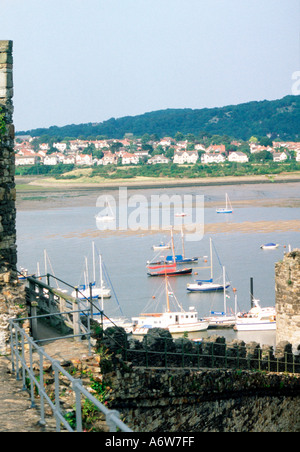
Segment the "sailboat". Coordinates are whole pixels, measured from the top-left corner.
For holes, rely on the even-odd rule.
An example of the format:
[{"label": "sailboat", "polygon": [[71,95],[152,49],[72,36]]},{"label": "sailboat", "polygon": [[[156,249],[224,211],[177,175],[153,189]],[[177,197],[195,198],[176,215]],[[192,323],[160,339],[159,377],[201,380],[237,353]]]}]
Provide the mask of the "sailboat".
[{"label": "sailboat", "polygon": [[230,287],[230,283],[225,281],[221,284],[213,282],[213,266],[212,245],[212,241],[210,237],[210,255],[211,267],[210,265],[211,273],[211,278],[208,280],[198,280],[193,283],[187,284],[187,290],[190,292],[211,292],[222,291]]},{"label": "sailboat", "polygon": [[[181,264],[188,263],[198,262],[198,257],[194,257],[190,258],[185,257],[185,253],[184,236],[183,227],[181,224],[181,233],[182,251],[182,255],[175,255],[175,261],[177,264]],[[173,255],[171,256],[167,256],[166,259],[166,263],[173,262],[174,262],[174,257]]]},{"label": "sailboat", "polygon": [[204,318],[210,323],[208,328],[212,328],[216,329],[221,328],[230,328],[235,326],[236,320],[236,314],[237,310],[236,306],[237,302],[236,291],[234,288],[235,300],[235,314],[227,314],[227,298],[231,298],[226,294],[226,284],[225,267],[223,267],[223,282],[224,304],[224,311],[220,312],[212,311],[210,312],[210,316]]},{"label": "sailboat", "polygon": [[[165,275],[165,284],[166,306],[165,312],[159,313],[142,313],[140,316],[132,318],[133,326],[133,336],[142,336],[146,334],[153,328],[160,328],[167,329],[172,334],[190,332],[197,332],[207,330],[209,322],[202,319],[198,319],[198,314],[194,307],[190,307],[188,312],[184,311],[182,307],[179,303],[169,283],[167,275]],[[172,297],[175,301],[180,310],[178,311],[172,311],[170,307],[170,297]]]},{"label": "sailboat", "polygon": [[226,192],[225,199],[226,203],[225,207],[216,209],[216,212],[219,213],[233,213],[233,209],[228,195]]},{"label": "sailboat", "polygon": [[171,227],[171,232],[172,254],[172,260],[166,261],[162,261],[153,263],[149,263],[147,264],[147,268],[151,270],[157,270],[154,272],[148,272],[149,277],[150,276],[162,276],[166,275],[173,276],[188,274],[192,274],[192,268],[185,268],[177,269],[177,264],[174,247],[173,233],[173,229]]},{"label": "sailboat", "polygon": [[100,211],[95,217],[97,222],[101,223],[105,222],[104,223],[112,221],[116,220],[115,219],[112,209],[106,197],[106,208],[107,212],[104,216]]},{"label": "sailboat", "polygon": [[100,279],[100,287],[96,285],[96,279],[95,256],[95,247],[93,241],[93,278],[94,282],[89,284],[88,265],[86,256],[85,258],[85,284],[79,286],[77,292],[75,289],[72,293],[72,296],[81,300],[84,300],[92,298],[93,299],[97,299],[102,297],[105,298],[111,298],[111,293],[110,289],[105,287],[103,282],[102,269],[102,257],[103,256],[99,255]]},{"label": "sailboat", "polygon": [[[198,262],[198,257],[189,258],[185,257],[185,253],[184,236],[183,228],[181,225],[181,230],[182,250],[182,254],[175,255],[175,251],[164,259],[156,262],[147,262],[148,268],[152,268],[148,265],[160,265],[164,266],[166,265],[170,266],[175,263],[176,264],[184,264]],[[171,234],[172,252],[173,250],[174,245],[173,234],[173,230],[171,227]]]}]

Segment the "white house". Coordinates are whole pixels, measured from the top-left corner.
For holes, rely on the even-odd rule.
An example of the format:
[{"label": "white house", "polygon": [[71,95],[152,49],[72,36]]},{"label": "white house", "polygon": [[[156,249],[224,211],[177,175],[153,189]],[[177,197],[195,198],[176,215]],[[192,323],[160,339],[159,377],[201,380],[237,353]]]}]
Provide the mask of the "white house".
[{"label": "white house", "polygon": [[300,151],[298,151],[296,155],[296,161],[299,162],[300,162]]},{"label": "white house", "polygon": [[93,162],[92,155],[84,154],[79,154],[75,156],[75,161],[77,165],[86,165],[91,166]]},{"label": "white house", "polygon": [[44,162],[43,160],[44,165],[57,165],[59,163],[59,159],[58,155],[54,154],[49,154],[51,155],[46,155],[44,158]]},{"label": "white house", "polygon": [[201,159],[201,163],[205,164],[216,163],[221,163],[225,162],[226,159],[224,155],[220,153],[217,153],[212,152],[208,153],[202,154]]},{"label": "white house", "polygon": [[22,152],[18,152],[15,157],[15,165],[17,166],[28,165],[32,165],[36,164],[38,160],[38,156],[32,151],[27,151],[23,150]]},{"label": "white house", "polygon": [[57,150],[61,152],[65,152],[65,151],[67,148],[67,144],[62,142],[56,142],[58,143],[53,143],[53,147],[57,149]]},{"label": "white house", "polygon": [[234,162],[245,163],[249,161],[249,160],[248,156],[244,153],[239,151],[234,151],[229,154],[228,159],[229,162]]},{"label": "white house", "polygon": [[181,151],[176,150],[174,154],[174,157],[173,162],[177,164],[185,164],[183,163],[195,164],[197,161],[199,157],[198,152],[194,150],[193,151],[189,151],[185,150]]},{"label": "white house", "polygon": [[160,155],[156,155],[150,158],[147,163],[150,164],[168,164],[170,160],[166,157],[164,155],[158,154]]},{"label": "white house", "polygon": [[285,152],[274,152],[273,155],[273,161],[276,162],[282,162],[286,161],[289,157],[287,153]]},{"label": "white house", "polygon": [[133,154],[126,152],[124,152],[122,158],[122,163],[123,165],[134,164],[138,164],[139,162],[139,157],[134,154]]},{"label": "white house", "polygon": [[117,164],[118,162],[118,157],[117,155],[112,153],[111,151],[106,151],[108,152],[104,152],[104,155],[102,159],[98,161],[98,164],[103,164],[104,166],[106,165],[113,164]]}]

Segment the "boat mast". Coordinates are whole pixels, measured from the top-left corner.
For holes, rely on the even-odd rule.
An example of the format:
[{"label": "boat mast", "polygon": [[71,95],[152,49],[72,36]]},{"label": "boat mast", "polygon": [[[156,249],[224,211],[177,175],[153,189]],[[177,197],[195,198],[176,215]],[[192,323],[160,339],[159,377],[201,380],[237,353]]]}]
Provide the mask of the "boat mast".
[{"label": "boat mast", "polygon": [[211,269],[211,280],[213,280],[213,264],[212,249],[212,240],[210,237],[210,253]]},{"label": "boat mast", "polygon": [[185,253],[184,240],[183,225],[181,225],[181,232],[182,244],[182,248],[183,258],[185,258]]},{"label": "boat mast", "polygon": [[168,280],[166,272],[165,271],[165,276],[166,292],[166,296],[167,308],[167,312],[170,312],[169,294],[168,287]]},{"label": "boat mast", "polygon": [[92,253],[93,265],[93,280],[95,284],[96,281],[95,266],[95,244],[96,243],[92,242],[92,249],[93,255]]},{"label": "boat mast", "polygon": [[225,285],[226,287],[225,274],[225,268],[223,265],[223,284],[224,292],[223,290],[224,298],[224,314],[226,314],[226,308],[227,310],[226,303],[226,289]]},{"label": "boat mast", "polygon": [[171,227],[171,238],[172,248],[173,262],[176,263],[175,253],[174,244],[173,231],[173,227]]},{"label": "boat mast", "polygon": [[99,257],[100,271],[100,279],[101,295],[101,308],[103,312],[104,306],[104,302],[103,298],[104,298],[103,290],[103,286],[102,271],[102,257],[100,253]]}]

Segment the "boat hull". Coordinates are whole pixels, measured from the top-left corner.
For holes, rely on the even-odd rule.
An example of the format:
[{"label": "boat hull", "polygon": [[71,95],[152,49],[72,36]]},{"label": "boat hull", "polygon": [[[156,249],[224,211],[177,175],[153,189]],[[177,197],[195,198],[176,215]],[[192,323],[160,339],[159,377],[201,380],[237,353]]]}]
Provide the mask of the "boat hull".
[{"label": "boat hull", "polygon": [[[175,325],[171,325],[165,328],[162,328],[167,330],[172,334],[182,334],[184,333],[205,331],[208,329],[209,323],[208,321],[204,321],[202,322],[198,322],[194,324],[190,324],[186,325],[182,324]],[[139,327],[135,329],[133,329],[132,334],[135,336],[143,336],[147,334],[152,328],[143,327]]]},{"label": "boat hull", "polygon": [[[187,286],[187,290],[190,292],[215,292],[224,291],[224,286],[218,284],[210,285],[208,285],[192,284]],[[230,287],[230,284],[226,284],[228,285],[225,285],[225,290],[226,289]]]},{"label": "boat hull", "polygon": [[217,208],[216,213],[221,214],[226,214],[233,213],[233,210],[222,209],[218,209]]},{"label": "boat hull", "polygon": [[233,328],[237,331],[272,331],[276,330],[276,321],[272,322],[267,322],[263,321],[259,322],[260,321],[246,322],[241,322],[237,321],[235,327]]},{"label": "boat hull", "polygon": [[192,273],[192,268],[186,268],[188,269],[177,270],[173,270],[167,269],[157,272],[147,272],[148,276],[174,276],[190,274]]}]

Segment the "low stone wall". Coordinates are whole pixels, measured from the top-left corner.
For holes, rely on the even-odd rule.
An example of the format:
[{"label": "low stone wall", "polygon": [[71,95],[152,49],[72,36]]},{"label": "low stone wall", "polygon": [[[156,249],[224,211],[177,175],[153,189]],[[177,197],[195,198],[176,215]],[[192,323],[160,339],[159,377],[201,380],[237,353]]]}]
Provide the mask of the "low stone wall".
[{"label": "low stone wall", "polygon": [[[274,352],[272,347],[260,347],[258,343],[245,344],[238,340],[228,345],[231,358],[238,358],[233,361],[225,360],[224,351],[225,339],[221,337],[211,337],[200,343],[202,356],[194,353],[196,344],[186,339],[173,340],[165,330],[157,329],[153,330],[141,341],[130,340],[124,352],[124,343],[126,336],[122,329],[107,330],[107,335],[97,337],[97,347],[100,352],[99,364],[100,370],[99,378],[103,386],[110,388],[106,398],[109,407],[122,413],[122,420],[135,431],[146,432],[259,432],[300,431],[300,374],[291,373],[300,363],[299,358],[291,353],[292,345],[283,341]],[[276,361],[276,368],[272,368],[273,372],[269,372],[270,356]],[[201,368],[195,370],[195,364],[201,364]],[[147,359],[144,352],[147,343]],[[183,359],[183,351],[187,352]],[[277,368],[284,372],[276,372]],[[167,351],[171,354],[166,358]],[[229,363],[228,368],[224,366]]]},{"label": "low stone wall", "polygon": [[300,376],[216,369],[194,371],[186,369],[147,369],[127,367],[125,370],[121,368],[104,376],[105,384],[112,388],[108,400],[110,408],[117,409],[122,415],[122,420],[135,431],[146,432],[261,432],[293,432],[300,431]]}]

